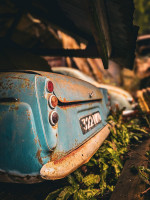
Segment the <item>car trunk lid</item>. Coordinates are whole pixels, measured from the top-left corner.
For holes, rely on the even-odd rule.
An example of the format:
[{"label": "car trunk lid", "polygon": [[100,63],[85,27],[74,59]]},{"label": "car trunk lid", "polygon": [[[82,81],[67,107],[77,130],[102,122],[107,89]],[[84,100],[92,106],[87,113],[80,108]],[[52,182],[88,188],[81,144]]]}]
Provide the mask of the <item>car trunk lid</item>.
[{"label": "car trunk lid", "polygon": [[88,101],[98,100],[102,99],[102,94],[99,89],[92,85],[84,81],[82,81],[78,79],[67,76],[62,75],[58,74],[42,72],[37,72],[40,73],[40,74],[45,76],[52,82],[54,86],[54,92],[58,99],[61,103],[68,103]]}]

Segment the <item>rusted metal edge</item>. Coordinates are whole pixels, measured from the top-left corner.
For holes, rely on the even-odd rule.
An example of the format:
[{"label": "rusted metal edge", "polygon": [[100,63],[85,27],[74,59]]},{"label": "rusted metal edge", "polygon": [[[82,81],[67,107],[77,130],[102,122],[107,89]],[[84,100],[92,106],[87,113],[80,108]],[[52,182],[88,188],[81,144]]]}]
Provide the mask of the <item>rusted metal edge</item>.
[{"label": "rusted metal edge", "polygon": [[108,124],[94,136],[89,140],[81,146],[69,154],[62,158],[58,160],[49,162],[44,165],[43,166],[40,171],[40,174],[43,179],[54,180],[60,179],[65,177],[74,171],[82,165],[88,162],[89,160],[94,154],[102,144],[109,134],[111,125],[109,124]]}]

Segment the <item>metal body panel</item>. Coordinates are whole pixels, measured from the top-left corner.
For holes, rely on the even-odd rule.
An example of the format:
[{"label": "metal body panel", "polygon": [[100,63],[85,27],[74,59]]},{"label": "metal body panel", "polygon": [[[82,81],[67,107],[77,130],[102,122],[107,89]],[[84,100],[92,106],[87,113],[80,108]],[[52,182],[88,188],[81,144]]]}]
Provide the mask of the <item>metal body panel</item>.
[{"label": "metal body panel", "polygon": [[[42,164],[38,161],[38,157],[36,156],[38,152],[38,149],[40,149],[40,145],[37,141],[37,144],[35,146],[35,141],[37,137],[37,135],[34,118],[33,115],[31,108],[27,103],[20,103],[16,102],[18,103],[12,103],[11,105],[7,103],[2,103],[0,106],[0,110],[2,110],[1,115],[0,126],[1,124],[0,131],[0,142],[1,140],[0,149],[0,154],[1,152],[0,161],[0,169],[2,169],[8,172],[15,173],[29,174],[34,172],[35,174],[39,172],[34,170],[40,168]],[[33,161],[34,156],[36,158],[33,163]],[[30,167],[30,163],[32,162],[31,166]]]},{"label": "metal body panel", "polygon": [[57,73],[60,73],[65,75],[77,78],[81,80],[83,80],[92,84],[100,89],[102,88],[102,90],[105,89],[107,90],[109,95],[110,95],[111,106],[114,107],[117,105],[118,105],[121,110],[124,106],[126,109],[127,110],[131,110],[134,106],[134,100],[132,96],[128,92],[123,89],[116,86],[109,85],[107,84],[99,83],[92,78],[86,75],[80,71],[79,71],[75,69],[64,67],[56,67],[52,68],[52,72],[53,71]]},{"label": "metal body panel", "polygon": [[[100,101],[98,102],[90,103],[75,105],[76,106],[60,107],[58,105],[57,111],[59,114],[60,120],[59,118],[58,125],[58,138],[57,145],[54,151],[51,155],[51,160],[59,159],[60,158],[79,146],[84,142],[85,142],[91,137],[104,127],[107,123],[106,124],[106,119],[107,113],[102,106]],[[81,130],[79,119],[85,116],[93,113],[97,111],[99,111],[102,119],[101,123],[97,125],[97,126],[90,130],[84,135]]]},{"label": "metal body panel", "polygon": [[119,108],[120,109],[125,108],[125,110],[131,110],[133,109],[132,102],[131,100],[131,104],[126,97],[119,91],[117,92],[112,90],[108,90],[110,91],[108,92],[111,98],[110,99],[111,105],[113,110],[114,108],[115,110],[116,104]]},{"label": "metal body panel", "polygon": [[[45,96],[45,92],[46,90],[45,85],[47,81],[46,78],[35,74],[18,73],[14,72],[9,72],[11,73],[1,73],[0,78],[1,87],[0,94],[1,101],[7,101],[10,97],[15,99],[19,102],[23,102],[28,103],[31,107],[35,120],[36,127],[39,134],[41,146],[46,150],[44,151],[48,151],[56,146],[56,141],[53,141],[49,140],[49,144],[47,138],[49,138],[49,133],[54,131],[53,130],[50,126],[49,127],[48,120],[45,116],[45,115],[41,116],[41,110],[45,111],[45,113],[48,117],[48,104],[47,99],[43,96]],[[44,125],[43,120],[45,120],[45,124]]]},{"label": "metal body panel", "polygon": [[[45,76],[51,80],[54,84],[54,90],[55,94],[59,100],[60,101],[65,103],[69,102],[73,102],[88,101],[92,99],[93,100],[102,99],[102,95],[97,88],[93,87],[93,85],[77,79],[75,78],[53,73],[42,72],[36,71],[39,73],[44,76]],[[90,94],[93,93],[93,95],[91,99]],[[81,91],[83,92],[80,92]]]},{"label": "metal body panel", "polygon": [[[39,74],[35,72],[4,72],[0,74],[0,144],[0,180],[3,181],[28,183],[32,183],[41,181],[40,174],[40,170],[43,165],[50,161],[53,161],[61,158],[81,146],[100,131],[107,124],[106,120],[108,113],[108,107],[106,106],[107,98],[106,91],[101,89],[101,91],[93,86],[85,82],[77,80],[73,78],[55,74],[42,72]],[[100,113],[102,121],[84,135],[82,132],[81,127],[79,122],[80,118],[98,111]],[[58,123],[54,126],[51,125],[49,121],[49,115],[52,110],[58,111],[59,119]],[[49,97],[52,93],[60,100],[55,109],[50,108],[48,101]],[[46,88],[48,79],[52,81],[54,85],[54,91],[50,94]],[[95,96],[88,96],[92,91]],[[76,94],[74,87],[78,88]]]}]

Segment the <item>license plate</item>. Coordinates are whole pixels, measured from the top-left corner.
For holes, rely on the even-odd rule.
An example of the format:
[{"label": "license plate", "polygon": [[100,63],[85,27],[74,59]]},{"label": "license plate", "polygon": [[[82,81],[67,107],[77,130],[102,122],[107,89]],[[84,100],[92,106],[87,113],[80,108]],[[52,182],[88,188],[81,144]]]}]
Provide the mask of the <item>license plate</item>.
[{"label": "license plate", "polygon": [[94,112],[96,113],[93,113],[89,115],[85,116],[81,118],[80,117],[80,121],[79,119],[80,123],[83,134],[86,134],[88,131],[92,129],[96,126],[101,123],[101,117],[99,112]]}]

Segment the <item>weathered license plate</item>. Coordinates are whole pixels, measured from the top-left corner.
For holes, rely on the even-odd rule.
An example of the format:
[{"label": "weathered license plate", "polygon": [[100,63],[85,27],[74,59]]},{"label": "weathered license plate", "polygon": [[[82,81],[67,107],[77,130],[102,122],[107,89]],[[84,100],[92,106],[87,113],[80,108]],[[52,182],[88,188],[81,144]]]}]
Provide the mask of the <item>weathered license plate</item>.
[{"label": "weathered license plate", "polygon": [[90,115],[85,116],[79,120],[80,122],[81,127],[83,134],[85,134],[90,130],[100,123],[101,121],[101,117],[99,112],[94,112],[96,113],[93,113]]}]

